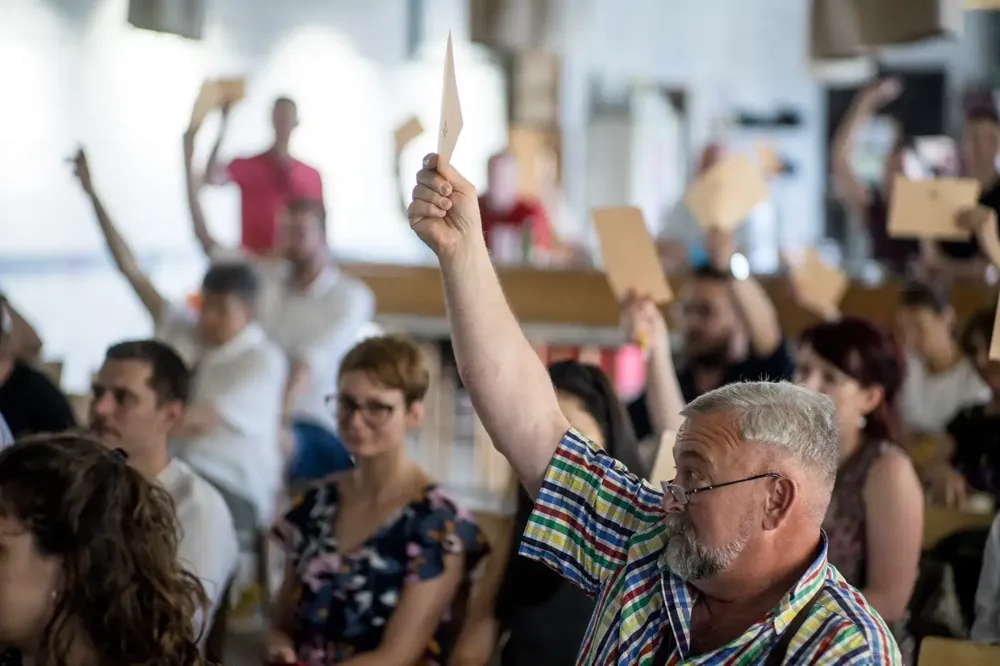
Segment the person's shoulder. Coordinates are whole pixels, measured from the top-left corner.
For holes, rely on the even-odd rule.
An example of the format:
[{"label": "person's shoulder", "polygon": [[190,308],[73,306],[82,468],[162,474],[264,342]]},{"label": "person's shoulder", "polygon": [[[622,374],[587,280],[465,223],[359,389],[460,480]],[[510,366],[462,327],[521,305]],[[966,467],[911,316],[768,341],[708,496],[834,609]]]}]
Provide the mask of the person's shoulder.
[{"label": "person's shoulder", "polygon": [[863,657],[869,659],[863,663],[896,665],[900,663],[900,654],[889,628],[860,592],[849,584],[832,565],[828,565],[828,571],[823,590],[817,603],[828,616],[818,618],[818,623],[826,635],[824,642],[829,645],[829,651],[846,656],[850,655],[855,660],[849,663],[862,663],[857,660]]},{"label": "person's shoulder", "polygon": [[278,344],[268,337],[263,336],[258,340],[248,346],[244,352],[244,360],[255,367],[259,367],[263,369],[278,370],[287,366],[287,361],[286,356]]},{"label": "person's shoulder", "polygon": [[[192,527],[200,527],[199,532],[224,530],[235,534],[231,515],[223,496],[216,488],[182,460],[175,458],[168,464],[169,483],[164,484],[174,501],[178,517],[187,532],[192,531]],[[225,534],[219,533],[220,538]]]}]

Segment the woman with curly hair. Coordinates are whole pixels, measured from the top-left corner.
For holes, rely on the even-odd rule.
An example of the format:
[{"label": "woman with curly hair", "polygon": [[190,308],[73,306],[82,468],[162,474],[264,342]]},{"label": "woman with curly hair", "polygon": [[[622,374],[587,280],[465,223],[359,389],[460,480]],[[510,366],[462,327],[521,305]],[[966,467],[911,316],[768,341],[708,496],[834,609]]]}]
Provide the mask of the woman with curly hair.
[{"label": "woman with curly hair", "polygon": [[107,449],[98,442],[76,434],[61,434],[23,440],[0,452],[0,644],[9,648],[0,658],[0,665],[17,664],[23,659],[40,666],[203,666],[195,634],[196,618],[207,607],[205,594],[196,578],[182,569],[177,557],[179,532],[170,495],[126,464],[124,451]]}]

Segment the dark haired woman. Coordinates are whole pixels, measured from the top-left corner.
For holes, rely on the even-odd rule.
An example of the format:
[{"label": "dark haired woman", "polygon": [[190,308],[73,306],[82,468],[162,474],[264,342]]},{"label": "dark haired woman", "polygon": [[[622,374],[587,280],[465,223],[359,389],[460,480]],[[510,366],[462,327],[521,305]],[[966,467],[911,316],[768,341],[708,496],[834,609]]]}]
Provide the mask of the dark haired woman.
[{"label": "dark haired woman", "polygon": [[912,662],[912,641],[903,630],[908,605],[916,579],[921,546],[924,502],[921,486],[911,460],[898,444],[898,416],[895,403],[905,371],[905,362],[891,335],[868,321],[853,317],[814,326],[803,334],[796,364],[796,382],[831,397],[836,407],[840,433],[841,463],[824,526],[828,539],[828,559],[853,586],[857,588],[892,628],[905,658]]},{"label": "dark haired woman", "polygon": [[194,629],[196,615],[207,608],[207,600],[198,580],[181,568],[177,556],[179,530],[169,494],[126,464],[124,454],[81,436],[65,434],[22,441],[0,452],[0,645],[11,647],[0,658],[4,666],[27,662],[42,666],[198,666],[202,664]]}]

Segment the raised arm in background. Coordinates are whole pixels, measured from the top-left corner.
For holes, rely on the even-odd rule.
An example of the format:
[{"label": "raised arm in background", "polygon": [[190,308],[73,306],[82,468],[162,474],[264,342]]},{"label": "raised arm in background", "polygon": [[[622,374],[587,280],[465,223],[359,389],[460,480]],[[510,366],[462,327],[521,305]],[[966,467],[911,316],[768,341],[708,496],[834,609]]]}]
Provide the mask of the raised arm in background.
[{"label": "raised arm in background", "polygon": [[[776,308],[762,285],[751,274],[747,276],[730,280],[730,289],[739,314],[743,321],[749,335],[754,356],[768,357],[775,353],[782,343],[783,337]],[[724,273],[731,273],[731,260],[736,251],[735,239],[732,233],[718,228],[712,228],[707,232],[706,243],[709,258],[715,268]]]},{"label": "raised arm in background", "polygon": [[[220,108],[221,114],[219,132],[210,154],[203,173],[200,178],[202,184],[220,185],[229,181],[229,177],[228,172],[225,166],[219,163],[219,154],[228,126],[228,122],[231,108],[231,104],[225,102]],[[198,130],[194,127],[192,131]]]},{"label": "raised arm in background", "polygon": [[204,252],[207,256],[211,257],[219,245],[212,236],[208,227],[200,200],[200,193],[203,182],[202,178],[193,171],[193,157],[197,128],[192,126],[183,135],[183,148],[186,192],[189,210],[195,236]]},{"label": "raised arm in background", "polygon": [[475,188],[450,165],[438,170],[436,155],[429,155],[419,173],[408,213],[412,228],[439,258],[457,366],[478,414],[497,449],[506,457],[530,494],[537,495],[549,462],[569,424],[560,409],[546,368],[522,331],[504,296],[485,243]]},{"label": "raised arm in background", "polygon": [[127,280],[153,319],[158,324],[165,311],[165,301],[150,279],[140,268],[132,251],[120,234],[104,207],[94,187],[85,152],[80,148],[74,159],[76,176],[84,192],[89,198],[108,249],[118,270]]},{"label": "raised arm in background", "polygon": [[632,295],[623,305],[621,314],[622,326],[629,340],[642,346],[646,354],[647,377],[646,382],[646,402],[656,441],[660,441],[665,431],[677,431],[684,420],[681,414],[684,403],[673,362],[667,326],[662,314],[655,303],[649,299]]},{"label": "raised arm in background", "polygon": [[902,85],[898,79],[887,79],[865,88],[858,93],[836,131],[831,148],[831,168],[836,194],[841,202],[856,219],[860,219],[869,203],[869,193],[853,169],[850,158],[853,145],[860,129],[880,108],[898,97],[902,90]]}]

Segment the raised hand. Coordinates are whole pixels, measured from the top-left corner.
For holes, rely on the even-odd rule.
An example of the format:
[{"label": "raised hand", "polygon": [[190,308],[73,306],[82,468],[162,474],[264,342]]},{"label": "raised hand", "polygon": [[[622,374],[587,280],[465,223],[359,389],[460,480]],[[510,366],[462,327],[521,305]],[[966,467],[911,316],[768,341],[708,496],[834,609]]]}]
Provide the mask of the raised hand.
[{"label": "raised hand", "polygon": [[408,218],[411,227],[428,247],[440,258],[453,255],[457,251],[470,244],[484,243],[480,213],[476,190],[461,174],[450,165],[438,171],[436,154],[431,153],[424,158],[423,167],[417,174],[417,183],[412,192],[412,201],[408,208]]},{"label": "raised hand", "polygon": [[665,321],[658,307],[650,298],[630,292],[622,304],[620,316],[622,328],[630,341],[639,345],[645,350],[651,351],[662,350],[667,344],[667,334]]},{"label": "raised hand", "polygon": [[93,192],[93,187],[88,162],[83,148],[79,148],[73,158],[71,158],[74,165],[74,174],[80,183],[83,190],[88,193]]},{"label": "raised hand", "polygon": [[706,252],[713,267],[720,271],[729,272],[732,258],[736,252],[737,248],[734,234],[730,231],[717,227],[711,227],[706,233]]},{"label": "raised hand", "polygon": [[896,99],[901,95],[903,88],[902,82],[897,78],[893,77],[882,80],[866,89],[863,93],[868,101],[879,108],[883,107]]}]

